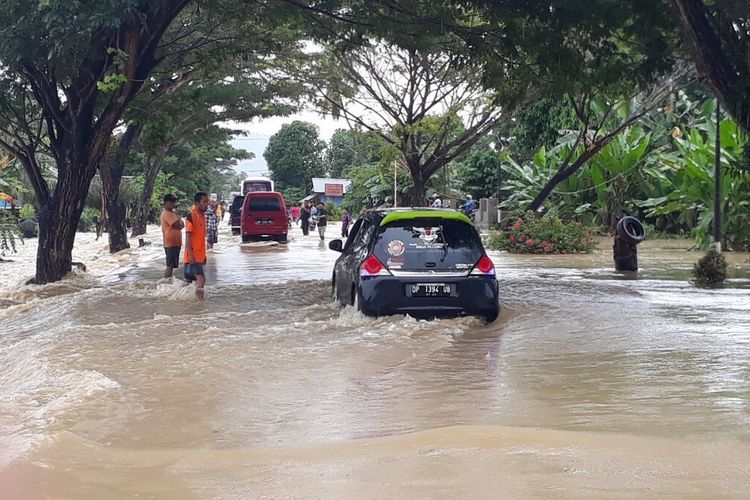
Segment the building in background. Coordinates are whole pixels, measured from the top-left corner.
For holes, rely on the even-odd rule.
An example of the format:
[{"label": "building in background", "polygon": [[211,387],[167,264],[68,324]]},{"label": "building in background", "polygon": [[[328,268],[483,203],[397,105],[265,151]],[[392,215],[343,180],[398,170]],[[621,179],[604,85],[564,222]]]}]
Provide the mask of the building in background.
[{"label": "building in background", "polygon": [[321,178],[312,178],[313,190],[313,194],[307,198],[319,202],[325,203],[331,201],[336,205],[341,204],[344,196],[353,182],[349,179]]}]

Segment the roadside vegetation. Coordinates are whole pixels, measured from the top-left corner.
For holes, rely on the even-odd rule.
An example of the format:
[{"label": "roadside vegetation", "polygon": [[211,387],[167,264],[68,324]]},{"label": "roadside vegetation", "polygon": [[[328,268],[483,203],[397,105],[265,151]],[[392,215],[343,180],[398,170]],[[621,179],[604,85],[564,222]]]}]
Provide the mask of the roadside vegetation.
[{"label": "roadside vegetation", "polygon": [[594,228],[585,226],[580,221],[564,222],[559,217],[550,214],[538,215],[532,212],[528,212],[522,216],[517,217],[512,224],[501,230],[491,232],[487,240],[487,246],[492,249],[508,251],[512,253],[557,254],[588,253],[595,249],[597,245],[594,235]]},{"label": "roadside vegetation", "polygon": [[[697,247],[705,248],[713,241],[713,151],[720,138],[722,248],[742,250],[750,247],[748,132],[750,128],[750,70],[747,8],[743,0],[720,2],[677,0],[621,3],[614,10],[610,1],[528,2],[510,7],[507,2],[467,1],[457,10],[453,1],[308,0],[259,2],[174,0],[80,2],[18,0],[0,4],[5,27],[0,33],[0,152],[3,189],[35,206],[39,237],[35,283],[59,281],[70,269],[76,230],[105,226],[111,253],[121,250],[155,218],[162,193],[173,192],[186,201],[194,191],[229,192],[239,181],[233,166],[251,154],[231,146],[236,124],[308,109],[342,120],[342,127],[326,145],[314,124],[295,121],[275,136],[264,157],[288,201],[306,195],[312,175],[342,176],[355,180],[343,203],[353,212],[381,205],[421,205],[435,192],[454,209],[466,195],[498,197],[502,211],[513,214],[529,212],[606,234],[623,213],[643,219],[651,232],[694,238]],[[715,106],[721,106],[720,125],[716,126]]]}]

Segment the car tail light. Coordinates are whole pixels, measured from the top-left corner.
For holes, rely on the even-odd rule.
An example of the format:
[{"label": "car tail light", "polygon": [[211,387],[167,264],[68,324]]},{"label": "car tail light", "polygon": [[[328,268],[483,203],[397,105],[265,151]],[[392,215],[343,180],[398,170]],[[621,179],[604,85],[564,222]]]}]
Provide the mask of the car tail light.
[{"label": "car tail light", "polygon": [[492,261],[487,255],[483,255],[474,268],[471,272],[470,275],[491,276],[495,276],[496,272],[495,271],[494,263]]},{"label": "car tail light", "polygon": [[385,267],[375,256],[371,255],[364,261],[360,268],[360,276],[363,277],[379,276],[386,275],[391,275]]}]

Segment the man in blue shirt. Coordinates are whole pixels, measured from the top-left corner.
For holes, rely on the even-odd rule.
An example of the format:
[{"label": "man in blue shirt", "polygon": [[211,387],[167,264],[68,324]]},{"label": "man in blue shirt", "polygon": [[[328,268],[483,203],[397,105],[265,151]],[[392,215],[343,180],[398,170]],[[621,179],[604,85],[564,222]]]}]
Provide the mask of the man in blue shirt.
[{"label": "man in blue shirt", "polygon": [[469,217],[471,217],[474,211],[475,207],[475,203],[471,195],[467,195],[464,207],[464,214],[468,216]]}]

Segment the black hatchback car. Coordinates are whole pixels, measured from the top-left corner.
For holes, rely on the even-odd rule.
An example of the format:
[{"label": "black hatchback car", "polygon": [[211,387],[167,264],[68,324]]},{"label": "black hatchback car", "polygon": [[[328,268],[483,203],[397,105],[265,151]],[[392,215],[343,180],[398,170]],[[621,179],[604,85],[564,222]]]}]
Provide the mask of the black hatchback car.
[{"label": "black hatchback car", "polygon": [[410,314],[417,316],[476,315],[492,323],[500,312],[498,286],[494,265],[487,255],[477,231],[468,217],[455,211],[431,209],[392,209],[370,211],[356,221],[346,242],[334,240],[329,243],[329,248],[342,253],[335,265],[332,278],[333,298],[344,304],[354,305],[366,315]]}]

